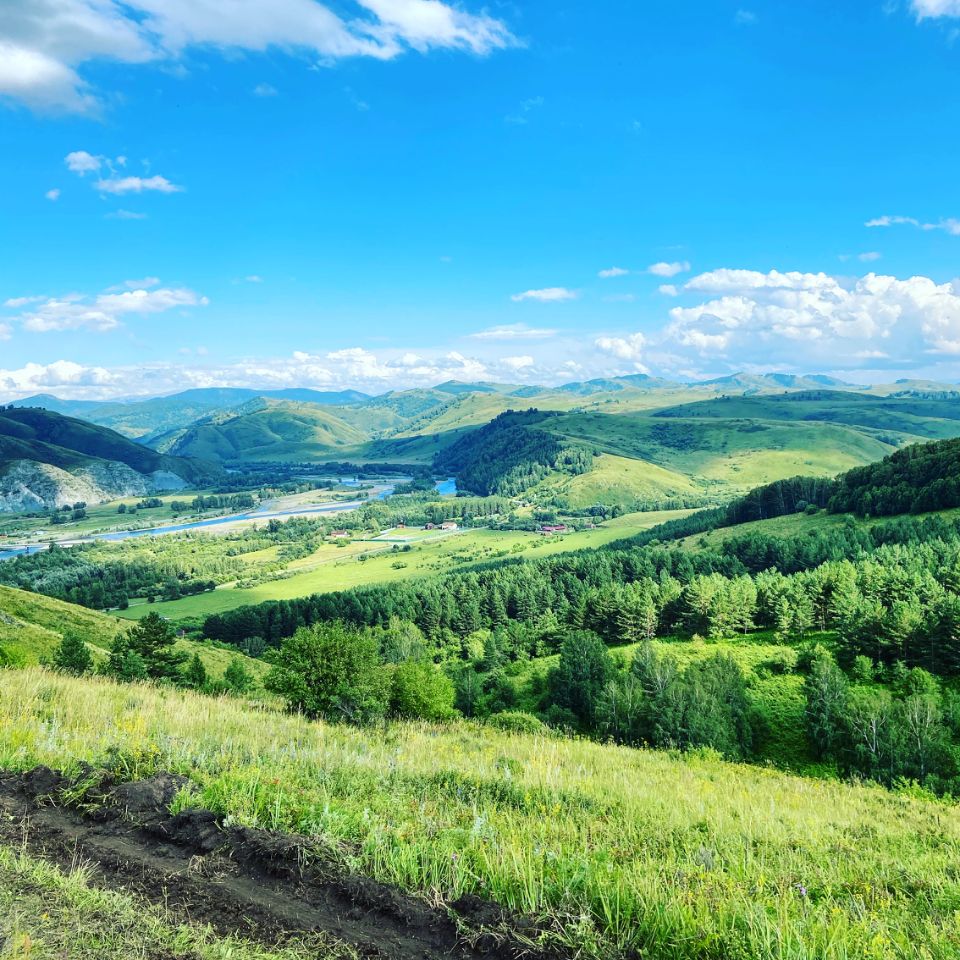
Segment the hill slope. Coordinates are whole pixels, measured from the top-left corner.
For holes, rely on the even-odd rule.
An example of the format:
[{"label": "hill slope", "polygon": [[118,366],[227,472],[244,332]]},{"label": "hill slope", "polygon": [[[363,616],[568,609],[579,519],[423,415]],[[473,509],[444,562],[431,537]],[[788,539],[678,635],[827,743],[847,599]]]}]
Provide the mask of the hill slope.
[{"label": "hill slope", "polygon": [[[129,627],[129,622],[79,606],[30,592],[0,585],[0,648],[18,662],[29,665],[50,658],[66,633],[73,632],[83,637],[96,663],[105,658],[116,634]],[[211,676],[220,676],[232,659],[239,657],[247,669],[260,680],[266,672],[267,666],[263,661],[248,657],[237,651],[225,651],[213,645],[182,639],[177,642],[177,648],[190,655],[198,652]]]},{"label": "hill slope", "polygon": [[96,502],[126,495],[140,495],[161,490],[174,490],[206,483],[218,475],[220,469],[208,463],[163,455],[131,441],[109,429],[47,410],[34,408],[0,409],[0,511],[48,509],[81,501]]}]

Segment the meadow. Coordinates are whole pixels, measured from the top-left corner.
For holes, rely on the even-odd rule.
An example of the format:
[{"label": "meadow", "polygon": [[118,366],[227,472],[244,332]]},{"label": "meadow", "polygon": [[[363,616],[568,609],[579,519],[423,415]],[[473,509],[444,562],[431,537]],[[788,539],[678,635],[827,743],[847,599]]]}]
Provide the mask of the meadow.
[{"label": "meadow", "polygon": [[173,806],[203,805],[239,823],[307,834],[319,855],[342,867],[445,901],[473,892],[542,923],[545,938],[583,957],[617,957],[812,960],[912,958],[947,960],[960,952],[960,885],[954,868],[960,853],[960,826],[952,807],[908,792],[798,778],[770,770],[721,762],[707,751],[681,756],[547,736],[516,735],[463,722],[454,725],[398,724],[371,730],[327,725],[232,701],[143,686],[116,686],[106,680],[69,678],[29,668],[5,673],[0,700],[0,767],[23,771],[41,763],[72,770],[82,761],[111,768],[134,780],[166,769],[187,775],[193,784]]},{"label": "meadow", "polygon": [[[600,526],[559,536],[545,536],[532,532],[476,528],[424,537],[418,531],[392,531],[381,535],[392,540],[353,540],[346,544],[323,543],[311,556],[290,563],[282,577],[248,587],[226,584],[211,592],[155,604],[133,602],[128,610],[118,612],[118,616],[136,619],[154,610],[173,621],[192,620],[261,601],[287,599],[378,583],[385,583],[441,573],[478,562],[519,555],[532,558],[591,547],[599,547],[690,513],[684,510],[630,514],[607,521]],[[253,575],[259,560],[267,564],[276,557],[271,550],[246,556]],[[399,549],[408,544],[410,551]]]}]

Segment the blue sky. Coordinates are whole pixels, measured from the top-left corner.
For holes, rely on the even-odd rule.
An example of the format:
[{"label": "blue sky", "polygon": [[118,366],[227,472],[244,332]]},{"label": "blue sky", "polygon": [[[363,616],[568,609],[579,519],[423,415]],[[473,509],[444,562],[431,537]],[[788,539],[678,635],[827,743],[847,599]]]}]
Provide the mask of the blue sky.
[{"label": "blue sky", "polygon": [[694,379],[743,369],[830,372],[868,383],[908,376],[960,380],[960,122],[960,0],[843,3],[609,2],[442,3],[432,0],[58,0],[0,0],[0,399],[43,390],[71,396],[125,396],[207,385],[354,387],[373,391],[433,383],[449,377],[549,383],[632,371]]}]

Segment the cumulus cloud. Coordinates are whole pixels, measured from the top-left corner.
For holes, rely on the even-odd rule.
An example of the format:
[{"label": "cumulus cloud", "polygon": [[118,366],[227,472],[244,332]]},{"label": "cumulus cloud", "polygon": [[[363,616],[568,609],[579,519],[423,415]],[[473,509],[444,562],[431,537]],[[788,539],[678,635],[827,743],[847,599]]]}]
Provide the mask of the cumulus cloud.
[{"label": "cumulus cloud", "polygon": [[525,340],[546,339],[554,336],[557,330],[548,328],[533,328],[521,323],[506,325],[498,325],[469,335],[471,339],[494,341]]},{"label": "cumulus cloud", "polygon": [[642,362],[648,342],[646,337],[641,331],[624,337],[601,337],[594,340],[594,345],[601,351],[612,355],[620,359],[631,361],[638,364]]},{"label": "cumulus cloud", "polygon": [[535,362],[533,357],[528,355],[516,356],[502,358],[501,363],[511,370],[520,371],[533,366]]},{"label": "cumulus cloud", "polygon": [[95,60],[137,64],[175,60],[192,46],[222,50],[306,52],[327,62],[346,57],[371,57],[387,61],[411,49],[423,53],[433,49],[463,50],[481,56],[518,43],[505,24],[485,13],[473,13],[439,0],[358,0],[337,4],[337,12],[318,0],[32,0],[28,3],[6,2],[0,28],[0,95],[39,109],[93,114],[101,107],[100,97],[81,73],[85,65]]},{"label": "cumulus cloud", "polygon": [[624,268],[614,266],[614,267],[609,268],[598,271],[598,277],[605,279],[608,279],[628,275],[630,271]]},{"label": "cumulus cloud", "polygon": [[893,353],[886,344],[898,342],[900,356],[908,357],[931,353],[960,353],[960,290],[956,284],[939,284],[927,277],[914,277],[904,280],[872,273],[849,282],[821,273],[767,272],[722,269],[695,276],[685,285],[684,290],[715,296],[694,307],[673,307],[665,339],[703,354],[736,354],[737,358],[757,357],[781,361],[807,356],[811,361],[838,363],[881,341],[885,352]]},{"label": "cumulus cloud", "polygon": [[278,89],[267,83],[260,83],[254,87],[253,92],[255,96],[262,97],[273,97],[278,95]]},{"label": "cumulus cloud", "polygon": [[17,318],[26,330],[38,333],[82,329],[104,332],[120,327],[125,316],[154,314],[177,308],[204,306],[209,301],[188,288],[166,288],[146,289],[157,284],[156,278],[147,278],[147,282],[143,287],[131,288],[129,283],[113,287],[93,297],[75,293],[55,298],[17,298],[6,301],[5,306],[16,309],[27,307]]},{"label": "cumulus cloud", "polygon": [[671,278],[681,273],[689,272],[691,267],[690,263],[686,261],[680,262],[660,262],[652,264],[646,270],[650,275],[666,278]]},{"label": "cumulus cloud", "polygon": [[50,201],[54,201],[58,200],[61,194],[61,190],[57,188],[53,188],[45,192],[45,198]]},{"label": "cumulus cloud", "polygon": [[[59,389],[64,387],[77,388],[105,388],[122,381],[122,375],[97,366],[85,366],[68,360],[59,360],[49,364],[28,363],[19,369],[0,369],[0,392],[11,398],[23,396],[41,390]],[[67,389],[66,394],[73,392]]]},{"label": "cumulus cloud", "polygon": [[511,298],[514,302],[519,302],[527,300],[533,300],[541,302],[551,302],[571,300],[578,298],[578,294],[574,291],[564,287],[550,287],[552,288],[533,289],[512,295]]},{"label": "cumulus cloud", "polygon": [[677,286],[673,284],[663,284],[658,287],[658,292],[665,296],[672,297],[677,297],[679,294],[679,290]]},{"label": "cumulus cloud", "polygon": [[73,151],[67,155],[64,162],[69,170],[82,176],[87,173],[98,172],[107,161],[105,157],[99,156],[95,156],[86,151]]}]

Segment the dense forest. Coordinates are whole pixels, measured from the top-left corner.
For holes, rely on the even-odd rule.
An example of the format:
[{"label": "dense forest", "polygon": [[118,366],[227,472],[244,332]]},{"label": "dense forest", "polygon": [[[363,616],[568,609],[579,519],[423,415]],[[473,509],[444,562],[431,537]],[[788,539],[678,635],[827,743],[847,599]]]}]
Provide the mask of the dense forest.
[{"label": "dense forest", "polygon": [[576,475],[589,471],[593,458],[592,452],[585,446],[566,441],[536,427],[545,420],[556,415],[532,409],[522,412],[505,412],[480,429],[472,431],[438,454],[433,462],[436,470],[456,476],[460,488],[482,496],[494,495],[517,496],[554,472]]}]

